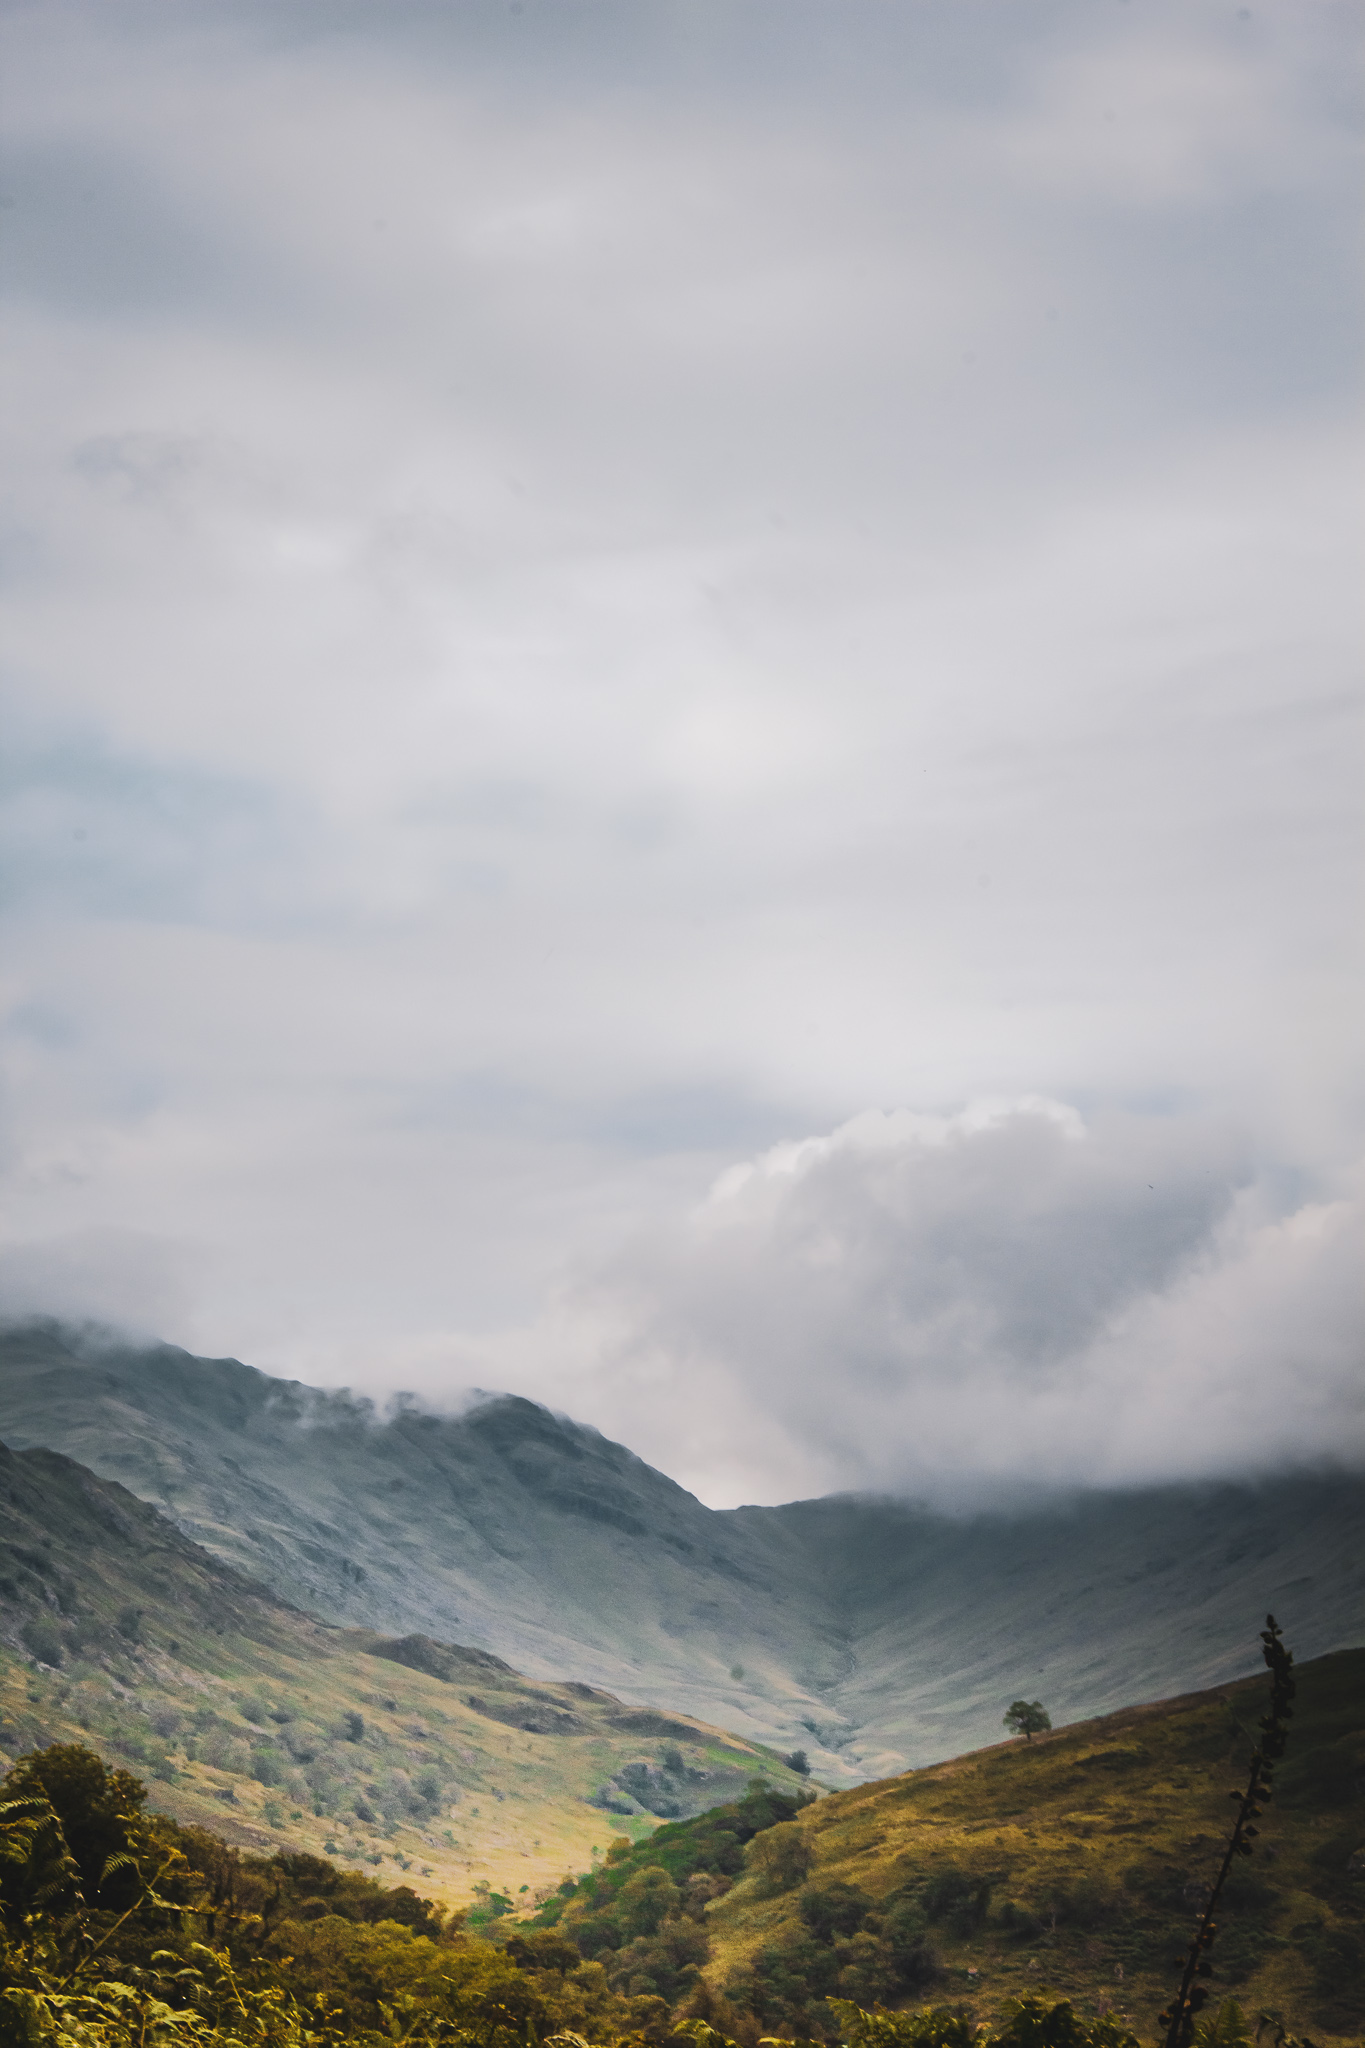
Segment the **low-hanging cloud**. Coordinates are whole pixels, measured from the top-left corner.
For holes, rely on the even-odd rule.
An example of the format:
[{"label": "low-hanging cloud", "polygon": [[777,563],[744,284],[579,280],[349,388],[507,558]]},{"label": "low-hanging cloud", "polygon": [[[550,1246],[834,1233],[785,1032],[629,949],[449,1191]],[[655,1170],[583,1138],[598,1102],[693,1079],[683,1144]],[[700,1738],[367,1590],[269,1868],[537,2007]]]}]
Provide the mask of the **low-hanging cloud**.
[{"label": "low-hanging cloud", "polygon": [[726,1174],[684,1224],[640,1238],[565,1304],[568,1320],[596,1323],[605,1402],[637,1423],[636,1447],[659,1453],[666,1437],[648,1418],[666,1415],[671,1468],[714,1499],[730,1492],[727,1474],[801,1475],[809,1491],[867,1487],[960,1500],[1028,1488],[1188,1478],[1365,1454],[1365,1389],[1359,1367],[1358,1216],[1348,1195],[1276,1214],[1235,1131],[1206,1120],[1109,1115],[1086,1122],[1072,1107],[1036,1097],[942,1116],[865,1112],[826,1136],[780,1146]]},{"label": "low-hanging cloud", "polygon": [[1359,185],[1347,12],[1018,0],[1008,10],[857,0],[525,0],[319,10],[298,0],[220,0],[170,17],[158,0],[50,0],[0,20],[10,91],[3,168],[9,531],[0,808],[0,1311],[100,1319],[321,1384],[528,1391],[595,1423],[719,1502],[864,1485],[966,1488],[1249,1466],[1354,1443],[1347,1162],[1360,1156],[1359,794]]},{"label": "low-hanging cloud", "polygon": [[144,1342],[161,1338],[189,1314],[197,1276],[195,1247],[147,1232],[109,1227],[68,1233],[60,1237],[0,1245],[0,1325],[52,1318],[70,1326],[87,1327]]}]

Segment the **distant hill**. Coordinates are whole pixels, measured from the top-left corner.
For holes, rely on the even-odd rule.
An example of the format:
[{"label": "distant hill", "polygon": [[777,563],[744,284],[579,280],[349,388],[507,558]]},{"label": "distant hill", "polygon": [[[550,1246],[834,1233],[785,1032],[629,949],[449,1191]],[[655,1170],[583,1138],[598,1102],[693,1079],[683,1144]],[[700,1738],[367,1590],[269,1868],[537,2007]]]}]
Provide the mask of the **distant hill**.
[{"label": "distant hill", "polygon": [[586,1865],[616,1837],[647,1834],[660,1818],[695,1813],[743,1793],[758,1775],[796,1790],[802,1782],[772,1754],[677,1713],[631,1706],[581,1683],[534,1683],[485,1650],[320,1624],[195,1545],[152,1508],[64,1456],[39,1448],[16,1454],[0,1443],[0,1747],[8,1758],[55,1741],[81,1740],[149,1781],[155,1806],[255,1850],[297,1847],[397,1879],[400,1869],[428,1895],[465,1904],[480,1881],[522,1900]]},{"label": "distant hill", "polygon": [[8,1331],[0,1342],[0,1437],[64,1451],[163,1510],[185,1535],[295,1605],[336,1623],[478,1645],[540,1679],[571,1677],[638,1703],[661,1701],[760,1743],[809,1749],[816,1773],[834,1785],[933,1761],[996,1738],[1004,1704],[1021,1692],[1044,1698],[1058,1723],[1237,1677],[1253,1666],[1256,1627],[1272,1604],[1303,1656],[1350,1646],[1365,1638],[1365,1483],[1334,1474],[1090,1494],[1030,1511],[957,1518],[892,1501],[852,1498],[716,1512],[597,1432],[513,1397],[487,1401],[454,1418],[403,1406],[380,1418],[368,1404],[164,1346],[139,1351],[43,1322]]}]

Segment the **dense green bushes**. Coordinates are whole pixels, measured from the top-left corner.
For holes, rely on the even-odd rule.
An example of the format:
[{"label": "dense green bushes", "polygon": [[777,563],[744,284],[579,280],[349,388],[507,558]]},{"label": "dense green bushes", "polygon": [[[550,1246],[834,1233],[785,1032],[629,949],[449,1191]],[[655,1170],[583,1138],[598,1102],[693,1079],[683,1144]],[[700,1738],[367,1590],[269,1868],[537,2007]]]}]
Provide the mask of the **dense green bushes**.
[{"label": "dense green bushes", "polygon": [[727,1984],[726,1994],[733,2005],[769,2026],[788,2027],[803,2035],[833,2036],[839,2027],[834,2008],[838,1999],[862,2006],[895,2002],[933,1985],[943,1972],[933,1933],[934,1923],[951,1915],[974,1917],[988,1905],[989,1891],[950,1869],[921,1884],[912,1883],[876,1903],[857,1886],[838,1881],[805,1885],[798,1896],[798,1909],[807,1938],[759,1948],[746,1969]]},{"label": "dense green bushes", "polygon": [[[540,1927],[557,1927],[584,1957],[598,1962],[609,1986],[621,1997],[661,2000],[672,2008],[696,1990],[709,1945],[701,1920],[707,1903],[724,1892],[745,1867],[746,1849],[783,1833],[813,1794],[786,1795],[757,1780],[743,1800],[710,1811],[688,1822],[665,1825],[637,1848],[622,1840],[610,1850],[604,1867],[578,1880],[567,1880],[536,1917]],[[775,1859],[779,1871],[794,1859]],[[808,1866],[798,1857],[801,1873]]]},{"label": "dense green bushes", "polygon": [[[472,1938],[469,1914],[449,1918],[407,1886],[389,1889],[310,1854],[244,1855],[211,1833],[145,1812],[145,1787],[78,1745],[58,1745],[20,1759],[0,1795],[0,2048],[172,2048],[172,2044],[256,2042],[259,2048],[326,2048],[335,2041],[458,2041],[482,2048],[520,2048],[555,2033],[662,2044],[679,2006],[698,1985],[708,1946],[701,1918],[707,1901],[727,1888],[756,1838],[791,1822],[808,1795],[787,1797],[758,1782],[741,1802],[660,1832],[638,1849],[617,1843],[602,1870],[563,1885],[536,1925],[518,1925],[501,1940]],[[421,1776],[375,1785],[375,1799],[421,1799],[435,1790]],[[273,1713],[283,1735],[257,1748],[257,1771],[283,1752],[292,1731]],[[220,1730],[208,1717],[196,1735],[209,1743]]]},{"label": "dense green bushes", "polygon": [[[211,1833],[145,1813],[145,1787],[81,1747],[63,1744],[21,1759],[0,1793],[0,2048],[169,2048],[173,2045],[255,2043],[260,2048],[324,2048],[336,2042],[457,2041],[479,2048],[521,2048],[566,2026],[608,2038],[642,2034],[668,2012],[659,1997],[618,1998],[602,1970],[553,1933],[522,1940],[520,1951],[477,1939],[406,1885],[391,1889],[308,1854],[242,1855]],[[631,1894],[635,1925],[655,1931],[669,1905],[656,1876]]]},{"label": "dense green bushes", "polygon": [[[408,1886],[390,1889],[311,1854],[243,1855],[209,1832],[147,1814],[141,1783],[73,1744],[23,1757],[0,1789],[0,2048],[375,2048],[539,2048],[586,2048],[590,2042],[662,2048],[681,2030],[701,2048],[758,2048],[765,2033],[864,2048],[1138,2048],[1116,2019],[1083,2020],[1069,2003],[1038,1995],[1011,2002],[990,2031],[972,2026],[960,2006],[891,2010],[931,1993],[943,1973],[935,1940],[954,1930],[1036,1928],[1034,1909],[1007,1900],[992,1911],[990,1882],[944,1863],[875,1901],[854,1882],[805,1882],[796,1894],[798,1934],[759,1950],[720,1994],[700,1974],[708,1952],[704,1910],[748,1866],[763,1883],[774,1859],[756,1853],[764,1839],[782,1840],[802,1802],[759,1784],[738,1804],[659,1831],[640,1846],[618,1841],[601,1870],[565,1883],[532,1923],[508,1921],[476,1939],[467,1914],[448,1916]],[[1345,1999],[1362,1966],[1355,1933],[1317,1922],[1296,1928],[1325,1999]],[[1229,2001],[1201,2021],[1191,2048],[1252,2048],[1240,2010]],[[1054,1908],[1079,1916],[1109,1911],[1107,1895],[1074,1890]],[[1254,1910],[1256,1880],[1246,1874],[1239,1910]]]}]

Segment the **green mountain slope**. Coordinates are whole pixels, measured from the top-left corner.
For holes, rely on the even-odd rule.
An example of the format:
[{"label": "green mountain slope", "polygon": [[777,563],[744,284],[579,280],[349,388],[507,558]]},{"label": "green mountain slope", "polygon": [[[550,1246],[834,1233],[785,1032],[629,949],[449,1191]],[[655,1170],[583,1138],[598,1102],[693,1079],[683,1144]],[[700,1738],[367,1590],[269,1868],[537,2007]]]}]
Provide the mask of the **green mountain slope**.
[{"label": "green mountain slope", "polygon": [[1004,1702],[1022,1690],[1047,1698],[1057,1720],[1096,1715],[1138,1696],[1218,1683],[1248,1670],[1260,1618],[1271,1603],[1305,1656],[1355,1643],[1365,1629],[1365,1484],[1342,1474],[1090,1495],[1027,1512],[955,1518],[897,1503],[853,1498],[715,1513],[617,1444],[520,1399],[495,1399],[450,1418],[401,1407],[382,1420],[365,1404],[161,1346],[138,1352],[41,1324],[0,1337],[0,1434],[15,1445],[59,1448],[163,1509],[184,1533],[290,1601],[337,1623],[476,1643],[539,1678],[571,1677],[638,1703],[658,1698],[761,1744],[808,1748],[818,1774],[840,1784],[931,1760],[993,1738]]},{"label": "green mountain slope", "polygon": [[[995,2018],[1007,1999],[1044,1986],[1090,2015],[1114,2011],[1147,2039],[1178,1975],[1179,1958],[1219,1863],[1233,1810],[1226,1794],[1244,1775],[1268,1684],[1261,1678],[1106,1717],[825,1797],[750,1840],[720,1813],[664,1829],[544,1906],[539,1918],[605,1962],[615,1982],[671,1996],[688,1962],[704,1966],[714,2022],[732,2033],[840,2037],[828,1996],[897,2008],[963,2002],[971,2019]],[[1290,1746],[1251,1862],[1240,1864],[1222,1902],[1211,1993],[1236,1996],[1253,2018],[1268,2010],[1298,2033],[1358,2040],[1365,2025],[1365,1650],[1349,1651],[1302,1665]]]},{"label": "green mountain slope", "polygon": [[429,1895],[466,1904],[479,1883],[530,1899],[620,1835],[648,1833],[662,1816],[696,1812],[742,1792],[757,1773],[793,1786],[801,1782],[772,1754],[684,1716],[635,1707],[580,1684],[532,1682],[484,1651],[323,1625],[196,1546],[150,1507],[59,1454],[37,1449],[16,1455],[0,1444],[0,1744],[10,1757],[54,1741],[81,1740],[151,1781],[155,1804],[178,1819],[210,1826],[241,1847],[305,1849],[397,1878],[401,1869]]}]

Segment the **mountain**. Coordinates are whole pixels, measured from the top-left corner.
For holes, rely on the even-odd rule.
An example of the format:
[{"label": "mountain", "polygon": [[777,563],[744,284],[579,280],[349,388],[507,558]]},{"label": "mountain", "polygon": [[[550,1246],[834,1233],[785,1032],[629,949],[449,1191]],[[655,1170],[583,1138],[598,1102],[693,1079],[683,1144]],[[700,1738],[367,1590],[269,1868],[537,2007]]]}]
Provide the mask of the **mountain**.
[{"label": "mountain", "polygon": [[234,1360],[201,1360],[166,1345],[141,1350],[41,1322],[8,1331],[0,1342],[0,1435],[14,1445],[57,1448],[160,1508],[186,1536],[298,1607],[334,1623],[477,1645],[539,1679],[572,1678],[640,1704],[661,1701],[754,1742],[809,1749],[816,1772],[835,1785],[933,1761],[998,1735],[1003,1705],[1020,1693],[1043,1698],[1058,1722],[1227,1681],[1253,1666],[1256,1629],[1272,1605],[1303,1656],[1349,1647],[1365,1638],[1365,1486],[1358,1477],[1322,1472],[1263,1481],[1085,1493],[1027,1511],[956,1517],[893,1501],[850,1498],[716,1512],[600,1434],[517,1398],[487,1400],[452,1418],[399,1402],[383,1417],[367,1402],[270,1378]]},{"label": "mountain", "polygon": [[194,1544],[155,1510],[61,1454],[37,1448],[16,1454],[0,1443],[0,1747],[11,1757],[55,1741],[82,1741],[151,1781],[155,1806],[253,1849],[294,1848],[358,1865],[415,1871],[425,1893],[464,1904],[477,1882],[532,1896],[590,1862],[615,1836],[647,1834],[659,1819],[697,1812],[745,1792],[756,1775],[797,1790],[802,1781],[770,1753],[679,1714],[628,1705],[585,1684],[531,1682],[489,1652],[412,1635],[397,1637],[321,1624]]}]

